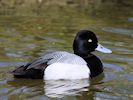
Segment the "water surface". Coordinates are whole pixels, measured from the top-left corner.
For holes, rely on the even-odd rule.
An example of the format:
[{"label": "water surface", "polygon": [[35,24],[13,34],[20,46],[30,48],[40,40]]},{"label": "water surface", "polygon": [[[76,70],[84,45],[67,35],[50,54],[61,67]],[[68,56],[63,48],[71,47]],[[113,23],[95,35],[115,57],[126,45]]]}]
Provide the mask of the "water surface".
[{"label": "water surface", "polygon": [[[51,100],[55,99],[70,100],[133,100],[133,43],[133,23],[132,19],[133,19],[132,7],[129,5],[124,5],[123,3],[117,6],[112,2],[98,3],[92,2],[85,6],[83,4],[79,4],[71,2],[55,4],[48,2],[45,7],[40,5],[26,6],[26,4],[22,5],[23,9],[16,5],[15,8],[10,8],[12,6],[8,5],[4,8],[0,10],[1,15],[0,16],[0,74],[0,100],[16,100],[20,99],[37,100]],[[94,54],[101,58],[104,65],[104,73],[93,79],[67,81],[63,80],[55,81],[48,81],[28,79],[14,79],[12,75],[8,73],[10,71],[21,65],[26,63],[41,55],[47,51],[59,50],[64,51],[73,52],[72,47],[73,39],[77,31],[81,29],[88,29],[94,31],[98,37],[100,43],[109,48],[114,52],[111,54],[103,54],[98,52],[94,52]],[[9,9],[5,8],[9,6]],[[27,9],[28,6],[31,9]]]}]

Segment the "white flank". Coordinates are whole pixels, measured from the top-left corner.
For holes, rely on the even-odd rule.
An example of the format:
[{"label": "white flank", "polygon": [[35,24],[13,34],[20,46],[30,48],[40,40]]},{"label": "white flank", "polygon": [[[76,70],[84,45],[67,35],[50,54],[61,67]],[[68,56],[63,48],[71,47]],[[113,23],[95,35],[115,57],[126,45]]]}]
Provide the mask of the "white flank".
[{"label": "white flank", "polygon": [[52,80],[67,79],[69,80],[74,79],[80,79],[89,78],[90,72],[89,67],[88,69],[87,65],[70,64],[66,63],[54,63],[50,65],[45,69],[44,76],[44,80]]}]

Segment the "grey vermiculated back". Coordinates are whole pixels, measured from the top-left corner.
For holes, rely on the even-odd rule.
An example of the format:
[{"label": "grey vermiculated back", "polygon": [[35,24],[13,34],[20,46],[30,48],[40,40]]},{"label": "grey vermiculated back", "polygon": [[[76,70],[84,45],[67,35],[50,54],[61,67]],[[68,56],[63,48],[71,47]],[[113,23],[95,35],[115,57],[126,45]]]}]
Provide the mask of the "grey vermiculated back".
[{"label": "grey vermiculated back", "polygon": [[50,52],[46,53],[42,56],[37,59],[36,59],[30,63],[32,64],[30,65],[29,65],[28,69],[33,68],[35,68],[39,65],[44,63],[48,63],[46,64],[49,65],[55,63],[60,63],[75,64],[82,65],[86,65],[88,64],[84,61],[85,60],[78,56],[77,55],[62,51],[57,51],[55,52]]},{"label": "grey vermiculated back", "polygon": [[42,55],[43,59],[46,59],[50,57],[51,59],[51,57],[54,58],[50,60],[49,59],[48,64],[56,63],[55,62],[63,63],[76,64],[82,65],[83,63],[83,65],[86,64],[87,64],[81,57],[77,56],[77,55],[62,51],[57,51],[59,52],[55,52],[48,54],[47,54],[43,56]]}]

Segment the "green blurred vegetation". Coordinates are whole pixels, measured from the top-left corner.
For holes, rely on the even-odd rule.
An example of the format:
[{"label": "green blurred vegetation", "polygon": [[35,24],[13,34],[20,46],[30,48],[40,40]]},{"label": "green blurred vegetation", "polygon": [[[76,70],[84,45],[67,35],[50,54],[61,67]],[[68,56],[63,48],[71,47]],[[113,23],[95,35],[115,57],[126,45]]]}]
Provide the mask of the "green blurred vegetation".
[{"label": "green blurred vegetation", "polygon": [[103,13],[107,15],[113,13],[115,12],[113,11],[117,12],[117,10],[128,10],[128,12],[125,12],[124,15],[128,13],[132,13],[132,11],[129,11],[128,8],[133,8],[133,1],[131,0],[0,0],[0,15],[24,15],[22,16],[29,15],[46,15],[44,14],[48,11],[46,10],[51,10],[53,12],[57,10],[62,10],[62,12],[65,8],[65,10],[69,9],[73,9],[73,12],[76,12],[81,11],[85,13],[92,13],[93,15],[97,15],[98,11],[100,13],[105,12]]}]

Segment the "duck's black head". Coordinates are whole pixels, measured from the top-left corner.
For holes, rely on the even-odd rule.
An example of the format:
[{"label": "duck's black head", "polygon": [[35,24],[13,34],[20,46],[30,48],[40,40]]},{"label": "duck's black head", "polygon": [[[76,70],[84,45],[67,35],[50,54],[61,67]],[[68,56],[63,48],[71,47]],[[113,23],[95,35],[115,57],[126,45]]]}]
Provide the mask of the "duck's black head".
[{"label": "duck's black head", "polygon": [[73,49],[75,54],[81,56],[89,56],[87,55],[96,50],[106,53],[111,53],[111,50],[110,50],[106,48],[105,48],[98,43],[98,40],[96,36],[92,31],[86,30],[82,30],[78,32],[74,40],[73,45]]},{"label": "duck's black head", "polygon": [[74,40],[73,47],[75,55],[76,54],[80,56],[84,56],[89,54],[91,52],[95,50],[95,49],[98,45],[98,41],[96,36],[93,32],[86,30],[82,30],[78,32]]}]

